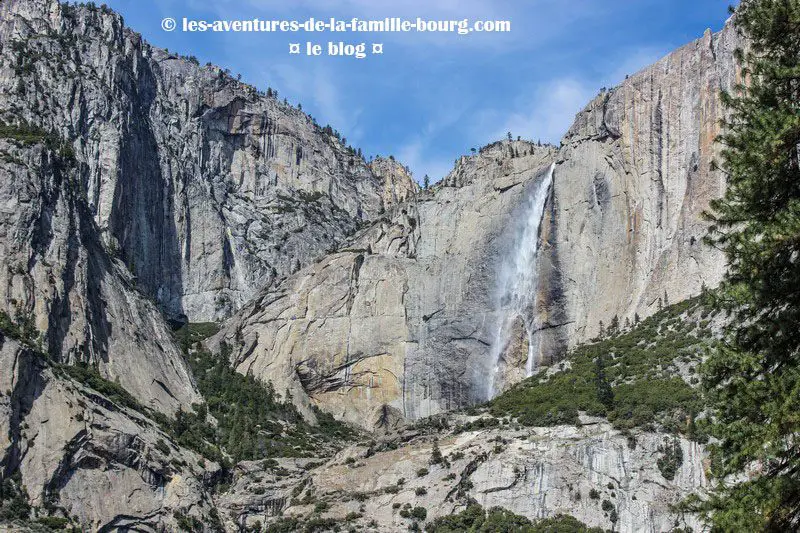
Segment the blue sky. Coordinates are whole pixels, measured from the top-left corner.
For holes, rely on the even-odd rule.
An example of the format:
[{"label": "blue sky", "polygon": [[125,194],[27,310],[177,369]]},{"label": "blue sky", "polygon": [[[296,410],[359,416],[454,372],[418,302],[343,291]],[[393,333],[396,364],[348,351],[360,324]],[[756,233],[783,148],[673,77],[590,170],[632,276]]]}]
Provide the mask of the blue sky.
[{"label": "blue sky", "polygon": [[[511,132],[514,136],[557,143],[577,113],[601,87],[613,85],[677,47],[701,36],[705,29],[719,30],[728,16],[726,0],[418,0],[394,1],[362,0],[104,0],[124,16],[126,23],[153,44],[226,67],[260,89],[271,87],[325,124],[329,123],[366,155],[392,155],[410,167],[419,181],[426,172],[436,181],[448,173],[456,157]],[[405,33],[388,34],[190,33],[162,31],[160,22],[164,17],[200,19],[305,19],[312,16],[318,19],[358,17],[362,19],[392,17],[435,19],[511,20],[512,32],[461,35]],[[288,43],[310,41],[322,44],[339,40],[347,42],[384,43],[384,54],[359,60],[348,57],[288,55]]]}]

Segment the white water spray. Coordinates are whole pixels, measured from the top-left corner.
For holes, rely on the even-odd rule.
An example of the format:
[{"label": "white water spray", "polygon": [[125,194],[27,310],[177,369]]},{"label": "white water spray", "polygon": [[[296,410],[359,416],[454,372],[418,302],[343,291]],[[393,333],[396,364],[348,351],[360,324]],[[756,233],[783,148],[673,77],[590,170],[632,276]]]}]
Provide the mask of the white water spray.
[{"label": "white water spray", "polygon": [[531,376],[535,368],[535,349],[533,338],[536,325],[535,307],[538,287],[538,273],[536,267],[536,259],[539,248],[539,231],[544,212],[545,205],[552,181],[555,167],[553,162],[545,176],[535,187],[522,214],[523,219],[517,230],[514,245],[499,271],[496,299],[497,328],[490,352],[491,375],[488,386],[488,399],[494,397],[499,387],[500,372],[502,368],[502,355],[508,344],[510,331],[516,319],[521,319],[525,327],[528,338],[528,350],[526,366],[526,375]]}]

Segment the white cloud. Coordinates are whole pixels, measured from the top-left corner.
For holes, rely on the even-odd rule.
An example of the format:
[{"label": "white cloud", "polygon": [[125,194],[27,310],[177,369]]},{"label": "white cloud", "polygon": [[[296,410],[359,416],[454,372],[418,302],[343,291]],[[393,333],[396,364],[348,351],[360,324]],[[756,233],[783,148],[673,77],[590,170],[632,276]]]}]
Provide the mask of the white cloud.
[{"label": "white cloud", "polygon": [[[638,49],[619,60],[609,62],[608,74],[593,82],[571,77],[555,79],[523,92],[516,98],[514,107],[516,111],[502,115],[500,111],[494,110],[486,112],[476,123],[477,137],[488,142],[504,137],[509,131],[515,136],[536,140],[558,143],[574,121],[576,114],[582,110],[603,86],[612,87],[624,81],[626,75],[633,74],[653,63],[668,52],[666,47],[650,47]],[[488,138],[480,134],[487,131],[492,133]]]},{"label": "white cloud", "polygon": [[348,143],[353,144],[359,141],[363,132],[359,122],[363,109],[353,105],[353,101],[344,99],[339,83],[340,76],[324,64],[318,63],[313,66],[279,63],[262,72],[263,87],[271,86],[279,90],[279,96],[286,94],[291,96],[292,103],[304,104],[304,111],[313,114],[320,124],[330,124],[333,128],[338,130],[348,139]]},{"label": "white cloud", "polygon": [[502,138],[508,133],[528,139],[547,141],[557,143],[573,122],[576,114],[586,105],[598,89],[572,78],[564,78],[547,82],[531,90],[524,92],[517,97],[515,107],[517,111],[505,114],[497,110],[492,110],[482,113],[474,125],[476,141],[489,142]]}]

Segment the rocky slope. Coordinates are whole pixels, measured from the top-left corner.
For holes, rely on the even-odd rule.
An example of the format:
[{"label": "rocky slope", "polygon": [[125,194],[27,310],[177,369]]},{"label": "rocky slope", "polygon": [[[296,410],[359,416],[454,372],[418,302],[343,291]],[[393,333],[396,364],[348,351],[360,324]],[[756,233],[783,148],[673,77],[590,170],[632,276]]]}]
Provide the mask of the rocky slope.
[{"label": "rocky slope", "polygon": [[[651,433],[637,433],[629,439],[603,422],[587,420],[583,427],[525,428],[511,424],[490,429],[465,431],[406,430],[368,445],[351,446],[323,465],[308,471],[305,461],[286,460],[265,470],[262,464],[241,464],[229,494],[225,496],[226,505],[239,512],[239,522],[250,525],[279,522],[298,524],[321,519],[380,532],[406,531],[415,520],[407,514],[410,508],[425,507],[427,520],[464,509],[471,500],[487,507],[500,506],[529,518],[571,514],[586,524],[622,532],[667,531],[679,526],[700,529],[696,517],[683,516],[670,508],[687,494],[707,487],[705,468],[706,454],[695,442],[678,440],[684,458],[673,479],[667,480],[655,465],[664,444],[664,436]],[[443,459],[437,463],[434,448],[438,449]]]},{"label": "rocky slope", "polygon": [[[167,527],[177,529],[177,517],[184,515],[207,521],[214,513],[214,506],[208,489],[218,467],[194,453],[178,447],[150,419],[130,407],[136,403],[98,393],[71,377],[69,373],[52,365],[42,354],[19,342],[0,334],[0,364],[5,371],[0,374],[0,462],[6,472],[18,475],[33,507],[37,507],[42,515],[65,516],[91,530],[122,528],[153,531]],[[22,528],[18,523],[12,530]]]},{"label": "rocky slope", "polygon": [[157,300],[170,316],[198,321],[223,318],[249,300],[256,290],[289,273],[336,246],[363,221],[372,218],[394,202],[396,187],[401,197],[416,186],[407,175],[388,174],[385,183],[330,128],[322,129],[301,111],[234,79],[222,69],[152,47],[124,26],[121,17],[107,9],[61,4],[55,0],[10,0],[0,5],[0,105],[9,120],[21,118],[64,137],[74,148],[91,213],[106,244],[115,250],[136,276],[140,287]]}]

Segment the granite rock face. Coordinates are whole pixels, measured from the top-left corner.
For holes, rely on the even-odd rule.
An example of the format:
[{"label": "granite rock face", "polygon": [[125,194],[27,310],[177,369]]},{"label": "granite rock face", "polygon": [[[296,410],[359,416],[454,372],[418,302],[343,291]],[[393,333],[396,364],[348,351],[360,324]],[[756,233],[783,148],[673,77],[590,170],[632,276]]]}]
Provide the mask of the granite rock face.
[{"label": "granite rock face", "polygon": [[369,162],[369,168],[373,173],[383,184],[382,200],[384,206],[389,206],[409,201],[413,199],[420,191],[419,185],[414,181],[408,168],[404,166],[392,157],[386,158],[379,156]]},{"label": "granite rock face", "polygon": [[218,467],[194,453],[178,447],[151,421],[142,414],[119,404],[71,379],[65,372],[46,363],[42,355],[17,341],[0,335],[0,364],[5,371],[0,374],[0,462],[7,472],[19,472],[32,506],[49,509],[49,513],[74,518],[88,530],[132,529],[141,531],[176,530],[176,513],[205,520],[212,515],[213,503],[207,487]]},{"label": "granite rock face", "polygon": [[493,371],[487,356],[496,329],[495,274],[511,248],[505,237],[520,216],[521,205],[535,183],[543,178],[556,154],[552,147],[537,147],[523,141],[495,143],[475,156],[463,158],[436,192],[424,191],[414,200],[388,211],[385,217],[361,231],[335,253],[293,275],[277,287],[268,288],[233,317],[208,344],[217,351],[223,342],[231,347],[234,367],[273,384],[278,392],[289,390],[301,407],[308,408],[306,397],[343,419],[367,427],[384,424],[388,417],[418,418],[484,400],[486,376]]},{"label": "granite rock face", "polygon": [[52,358],[65,363],[86,362],[97,366],[101,373],[110,380],[117,380],[143,404],[168,414],[200,400],[192,378],[157,306],[139,293],[130,274],[122,263],[106,252],[82,194],[74,161],[40,142],[31,145],[12,139],[0,139],[0,285],[3,291],[0,310],[17,322],[29,324],[31,340],[39,344]]},{"label": "granite rock face", "polygon": [[654,313],[660,304],[674,303],[700,293],[702,286],[716,287],[725,271],[725,258],[722,252],[702,243],[708,226],[700,214],[725,191],[725,175],[711,167],[713,159],[719,160],[720,147],[716,142],[724,112],[719,93],[741,81],[733,50],[744,44],[730,21],[717,35],[707,31],[702,38],[681,48],[651,66],[629,77],[619,86],[599,95],[579,114],[564,139],[555,173],[553,201],[550,207],[553,261],[559,267],[551,284],[559,288],[558,297],[550,299],[550,312],[566,313],[568,337],[572,345],[595,335],[602,320],[607,325],[615,315],[622,321]]},{"label": "granite rock face", "polygon": [[52,0],[10,0],[0,5],[0,109],[61,136],[72,145],[79,163],[81,184],[85,189],[90,210],[105,243],[113,247],[136,277],[140,287],[157,300],[172,318],[199,321],[223,319],[252,297],[255,291],[292,272],[335,247],[362,222],[372,218],[415,187],[409,176],[390,171],[385,184],[332,129],[319,127],[308,115],[235,79],[222,69],[152,47],[124,26],[121,17],[107,9],[71,6]]}]

